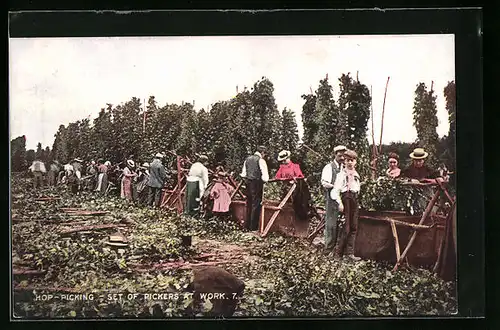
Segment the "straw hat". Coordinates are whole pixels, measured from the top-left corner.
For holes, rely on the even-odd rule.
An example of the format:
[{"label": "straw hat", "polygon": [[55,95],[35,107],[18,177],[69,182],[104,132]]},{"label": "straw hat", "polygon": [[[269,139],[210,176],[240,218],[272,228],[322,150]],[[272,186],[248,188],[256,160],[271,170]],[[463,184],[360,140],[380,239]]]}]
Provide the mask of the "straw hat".
[{"label": "straw hat", "polygon": [[146,162],[142,164],[142,167],[145,168],[149,168],[150,167],[149,163]]},{"label": "straw hat", "polygon": [[109,161],[107,161],[103,164],[107,166],[111,166],[111,162]]},{"label": "straw hat", "polygon": [[410,158],[415,159],[423,159],[427,158],[428,154],[423,148],[415,148],[411,154],[410,152]]},{"label": "straw hat", "polygon": [[132,160],[127,160],[127,165],[131,167],[135,167],[135,162]]},{"label": "straw hat", "polygon": [[160,159],[164,157],[165,156],[161,153],[157,153],[155,156],[155,158],[159,158]]},{"label": "straw hat", "polygon": [[290,158],[291,152],[286,150],[281,150],[283,151],[279,152],[277,160],[280,161],[282,161],[286,159]]},{"label": "straw hat", "polygon": [[335,147],[333,151],[335,152],[333,153],[336,153],[340,151],[346,151],[347,149],[348,148],[342,145],[339,145]]}]

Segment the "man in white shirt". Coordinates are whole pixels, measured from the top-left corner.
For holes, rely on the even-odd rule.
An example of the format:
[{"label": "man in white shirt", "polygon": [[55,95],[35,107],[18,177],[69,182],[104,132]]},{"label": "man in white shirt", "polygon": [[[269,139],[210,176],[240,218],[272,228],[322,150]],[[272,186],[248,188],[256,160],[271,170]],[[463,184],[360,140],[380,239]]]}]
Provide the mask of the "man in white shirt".
[{"label": "man in white shirt", "polygon": [[36,158],[33,162],[29,169],[32,173],[34,178],[34,189],[43,185],[43,176],[46,172],[46,168],[44,163],[39,159],[41,158]]},{"label": "man in white shirt", "polygon": [[356,152],[352,150],[348,150],[344,152],[345,162],[345,167],[337,174],[333,189],[331,191],[331,197],[339,206],[339,211],[344,213],[345,217],[345,225],[339,236],[338,243],[335,249],[334,254],[336,258],[340,258],[345,255],[354,260],[360,260],[360,258],[354,256],[355,239],[356,239],[359,210],[358,201],[358,194],[360,190],[360,177],[355,168],[357,156]]},{"label": "man in white shirt", "polygon": [[325,238],[325,246],[324,244],[325,253],[333,252],[337,238],[337,232],[339,209],[339,203],[333,200],[330,193],[334,186],[335,180],[343,165],[344,159],[344,152],[348,149],[344,146],[340,145],[334,148],[334,160],[328,164],[323,169],[321,179],[321,183],[325,190],[325,206],[326,210],[325,217],[325,228],[324,232]]},{"label": "man in white shirt", "polygon": [[267,164],[264,158],[266,154],[266,148],[263,146],[259,146],[256,152],[245,160],[242,171],[241,177],[245,179],[246,185],[246,218],[245,225],[248,230],[254,231],[258,230],[259,221],[259,217],[261,209],[262,196],[263,192],[263,184],[269,181],[269,174]]},{"label": "man in white shirt", "polygon": [[209,181],[208,174],[208,170],[206,166],[208,162],[208,157],[205,155],[199,155],[197,162],[193,163],[190,169],[187,177],[186,190],[186,198],[185,213],[189,215],[193,216],[199,213],[200,209],[200,202],[205,190],[208,185]]}]

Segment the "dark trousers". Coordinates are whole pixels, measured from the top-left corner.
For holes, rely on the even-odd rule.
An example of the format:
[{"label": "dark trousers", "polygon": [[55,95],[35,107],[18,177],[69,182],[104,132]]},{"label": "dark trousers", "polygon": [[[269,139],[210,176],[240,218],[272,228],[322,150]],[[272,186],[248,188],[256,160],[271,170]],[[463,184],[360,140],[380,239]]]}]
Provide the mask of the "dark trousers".
[{"label": "dark trousers", "polygon": [[56,173],[53,171],[49,171],[48,174],[48,185],[51,186],[55,186],[56,182]]},{"label": "dark trousers", "polygon": [[153,206],[160,207],[161,198],[162,188],[149,187],[148,205],[151,206]]},{"label": "dark trousers", "polygon": [[337,233],[338,226],[339,206],[336,201],[331,199],[330,194],[330,189],[326,191],[326,197],[325,195],[326,200],[325,224],[324,234],[325,238],[325,250],[332,251],[336,245],[338,232]]},{"label": "dark trousers", "polygon": [[33,172],[34,182],[33,180],[34,188],[35,188],[43,186],[43,176],[42,172]]},{"label": "dark trousers", "polygon": [[340,236],[338,242],[338,254],[343,255],[354,255],[354,250],[358,224],[359,210],[358,206],[357,193],[350,192],[346,192],[341,194],[342,202],[344,207],[345,223],[344,227],[340,233]]},{"label": "dark trousers", "polygon": [[77,194],[78,192],[79,187],[77,182],[74,182],[69,184],[70,190],[72,194]]},{"label": "dark trousers", "polygon": [[188,215],[194,216],[200,213],[200,205],[199,196],[200,192],[199,185],[198,181],[194,182],[187,181],[186,186],[186,197],[185,208],[184,213]]},{"label": "dark trousers", "polygon": [[262,197],[263,191],[263,180],[246,180],[246,194],[247,198],[246,205],[246,218],[245,227],[252,231],[258,230],[259,224],[259,219],[261,208]]}]

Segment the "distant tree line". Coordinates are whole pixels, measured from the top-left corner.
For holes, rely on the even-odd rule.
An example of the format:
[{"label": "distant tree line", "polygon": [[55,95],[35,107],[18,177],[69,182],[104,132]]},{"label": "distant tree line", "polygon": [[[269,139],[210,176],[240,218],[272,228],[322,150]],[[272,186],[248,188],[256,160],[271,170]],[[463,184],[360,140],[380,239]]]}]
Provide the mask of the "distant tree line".
[{"label": "distant tree line", "polygon": [[[195,110],[191,103],[158,105],[154,96],[150,96],[145,106],[136,96],[124,104],[117,105],[107,104],[92,121],[87,118],[59,126],[51,149],[38,144],[37,150],[26,150],[25,136],[17,137],[11,141],[12,171],[24,171],[37,155],[47,162],[57,158],[62,164],[76,157],[97,160],[99,157],[117,164],[131,155],[137,160],[149,162],[155,153],[173,151],[180,155],[191,157],[203,153],[208,155],[212,166],[221,163],[229,170],[239,173],[244,159],[262,144],[269,148],[269,168],[274,171],[279,166],[275,158],[281,149],[291,150],[294,160],[299,162],[305,174],[318,179],[322,168],[330,158],[335,145],[342,144],[357,151],[359,156],[358,170],[363,177],[370,177],[371,145],[367,137],[367,129],[370,116],[371,95],[368,87],[348,73],[338,78],[338,99],[334,97],[333,88],[327,76],[319,82],[318,88],[313,92],[302,96],[304,102],[301,113],[304,132],[300,146],[294,110],[285,108],[279,111],[273,94],[274,87],[271,81],[265,77],[256,82],[250,90],[244,90],[231,99],[217,102],[208,109]],[[382,146],[384,154],[394,150],[404,160],[414,147],[420,146],[430,151],[432,165],[442,160],[452,169],[455,159],[455,83],[450,81],[444,90],[450,125],[449,135],[439,139],[437,133],[436,96],[433,90],[428,90],[423,82],[416,86],[413,113],[418,139],[412,143],[397,142]],[[379,163],[380,171],[387,164]],[[174,157],[166,159],[173,165]]]}]

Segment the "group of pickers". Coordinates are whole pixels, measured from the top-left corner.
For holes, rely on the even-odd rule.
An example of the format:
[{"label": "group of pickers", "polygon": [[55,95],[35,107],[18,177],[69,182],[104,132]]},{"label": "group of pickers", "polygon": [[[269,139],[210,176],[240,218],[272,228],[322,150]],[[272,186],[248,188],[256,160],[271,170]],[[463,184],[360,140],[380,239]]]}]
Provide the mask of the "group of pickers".
[{"label": "group of pickers", "polygon": [[52,161],[47,167],[41,159],[35,159],[29,169],[32,172],[34,180],[34,189],[44,184],[45,180],[48,186],[63,185],[67,185],[72,193],[76,194],[82,190],[90,190],[104,194],[108,193],[111,187],[119,185],[120,192],[120,196],[130,202],[145,205],[154,205],[159,206],[162,188],[163,188],[167,173],[161,161],[164,155],[158,152],[150,164],[145,162],[138,166],[131,155],[126,161],[113,166],[109,160],[105,162],[101,159],[94,161],[84,162],[81,158],[76,158],[67,164],[62,165],[56,160]]},{"label": "group of pickers", "polygon": [[[321,176],[321,181],[325,194],[325,214],[324,249],[326,254],[333,254],[334,258],[348,257],[355,260],[360,259],[354,256],[354,250],[358,220],[358,196],[361,186],[361,178],[356,170],[357,154],[354,150],[348,150],[345,146],[339,145],[334,148],[333,160],[324,166]],[[263,185],[270,180],[266,160],[266,150],[265,146],[260,146],[254,154],[245,160],[241,175],[246,180],[247,212],[247,229],[254,231],[257,230],[262,200]],[[415,182],[421,182],[448,181],[447,171],[434,171],[424,164],[428,154],[423,148],[417,148],[409,155],[413,162],[405,171],[399,168],[399,156],[395,153],[389,153],[389,165],[386,173],[387,177],[394,179],[403,178]],[[290,160],[291,155],[289,151],[284,150],[279,153],[278,159],[281,163],[279,170],[276,174],[275,179],[295,182],[306,181],[298,163],[297,165]],[[339,218],[339,212],[344,214],[345,222],[341,225]],[[342,231],[338,233],[340,227]]]},{"label": "group of pickers", "polygon": [[[86,188],[102,193],[106,192],[109,181],[109,175],[116,175],[121,181],[121,197],[131,202],[160,208],[162,191],[169,176],[162,162],[165,156],[163,153],[157,153],[151,163],[145,163],[137,167],[132,155],[121,169],[118,164],[113,167],[109,161],[98,160],[89,162],[85,168],[82,160],[77,158],[72,162],[61,167],[57,160],[51,163],[48,172],[42,160],[36,159],[30,167],[34,177],[35,189],[47,173],[48,185],[67,184],[73,193]],[[330,254],[337,258],[344,256],[355,259],[354,250],[358,219],[358,196],[361,186],[361,179],[356,169],[357,153],[341,145],[334,148],[331,162],[325,165],[322,171],[321,180],[325,195],[325,216],[324,245],[325,253]],[[225,172],[222,166],[217,167],[212,183],[209,182],[208,157],[200,154],[197,160],[192,164],[186,177],[186,195],[184,213],[193,216],[199,215],[204,198],[208,194],[214,201],[213,210],[217,212],[228,212],[234,187],[228,184],[229,174]],[[259,146],[256,151],[245,160],[240,175],[246,185],[246,215],[245,228],[250,231],[257,231],[262,202],[264,184],[270,181],[269,173],[266,160],[267,150],[265,146]],[[432,170],[423,163],[429,154],[423,149],[418,147],[409,155],[413,162],[405,171],[399,168],[399,156],[393,152],[389,154],[388,168],[386,172],[387,177],[395,179],[404,178],[420,182],[447,181],[447,174]],[[299,165],[291,161],[291,152],[284,150],[279,153],[278,159],[280,166],[273,180],[283,181],[285,186],[295,183],[301,187],[291,200],[303,199],[303,209],[310,207],[310,197],[304,176]],[[299,218],[307,217],[307,209],[305,214],[300,214],[300,208],[293,206]],[[339,220],[339,213],[344,213],[344,223]],[[306,194],[301,196],[299,192],[305,190]]]}]

